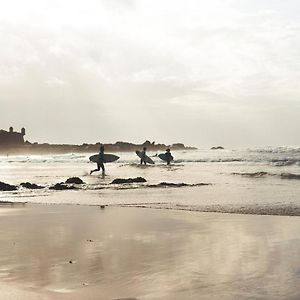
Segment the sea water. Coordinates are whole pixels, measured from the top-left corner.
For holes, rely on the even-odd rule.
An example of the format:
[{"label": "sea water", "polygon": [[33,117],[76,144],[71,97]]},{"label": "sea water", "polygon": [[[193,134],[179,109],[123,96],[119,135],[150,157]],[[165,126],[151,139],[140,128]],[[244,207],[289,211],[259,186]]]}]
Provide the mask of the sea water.
[{"label": "sea water", "polygon": [[[18,185],[22,182],[29,182],[41,185],[46,188],[39,190],[30,190],[20,187],[17,191],[0,193],[0,201],[94,205],[113,205],[132,206],[201,211],[235,212],[242,213],[292,215],[300,215],[300,147],[268,147],[255,149],[213,150],[206,149],[178,151],[172,153],[175,159],[169,167],[157,157],[158,152],[146,153],[155,161],[155,165],[141,166],[135,153],[115,153],[121,158],[114,163],[106,164],[106,175],[98,174],[89,175],[89,170],[96,168],[95,164],[89,162],[90,153],[74,153],[62,155],[22,156],[0,156],[0,181]],[[75,191],[57,191],[49,190],[50,186],[74,176],[80,177],[85,183]],[[128,178],[143,177],[148,181],[142,184],[112,185],[111,182],[116,178]],[[179,187],[158,185],[162,182],[173,183],[184,183],[188,185]],[[201,183],[208,185],[197,185]]]},{"label": "sea water", "polygon": [[[18,191],[0,192],[0,201],[67,204],[81,204],[81,208],[76,205],[16,205],[1,207],[0,230],[0,277],[4,283],[14,282],[41,293],[48,291],[62,295],[83,290],[84,297],[102,295],[102,299],[158,299],[299,299],[299,218],[264,216],[259,214],[300,216],[300,148],[267,148],[263,149],[178,151],[173,153],[175,160],[170,167],[154,156],[158,153],[148,153],[155,162],[155,166],[140,166],[138,157],[133,153],[119,153],[120,158],[116,163],[106,164],[106,176],[99,174],[89,175],[89,171],[97,166],[87,160],[91,154],[73,154],[46,156],[18,156],[0,157],[0,181],[18,185]],[[79,177],[86,183],[71,191],[55,191],[48,188],[73,176]],[[110,183],[116,178],[139,177],[144,177],[148,182],[134,184],[116,185]],[[30,190],[20,187],[19,183],[27,181],[44,186],[41,190]],[[208,213],[199,213],[199,211],[209,211],[256,214],[251,216]],[[188,184],[186,186],[161,186],[160,182]],[[128,208],[119,208],[119,206],[148,207],[161,210]],[[87,205],[109,205],[114,207],[101,209]],[[209,185],[196,185],[202,183]]]}]

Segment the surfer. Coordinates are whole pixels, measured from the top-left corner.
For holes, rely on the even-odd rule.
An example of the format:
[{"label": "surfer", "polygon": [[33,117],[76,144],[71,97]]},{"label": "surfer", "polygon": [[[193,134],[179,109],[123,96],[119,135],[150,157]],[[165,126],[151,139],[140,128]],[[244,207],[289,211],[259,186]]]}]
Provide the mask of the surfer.
[{"label": "surfer", "polygon": [[93,172],[100,171],[101,168],[102,170],[102,174],[106,173],[105,172],[104,161],[104,146],[102,145],[100,146],[99,157],[99,161],[97,161],[97,169],[91,170],[90,173],[91,175]]},{"label": "surfer", "polygon": [[143,147],[143,151],[141,151],[141,155],[142,153],[140,162],[141,166],[144,162],[145,166],[147,164],[146,161],[146,152],[147,148],[145,147]]},{"label": "surfer", "polygon": [[170,149],[166,149],[165,157],[166,159],[167,165],[170,165],[170,163],[173,159],[173,156],[171,154]]}]

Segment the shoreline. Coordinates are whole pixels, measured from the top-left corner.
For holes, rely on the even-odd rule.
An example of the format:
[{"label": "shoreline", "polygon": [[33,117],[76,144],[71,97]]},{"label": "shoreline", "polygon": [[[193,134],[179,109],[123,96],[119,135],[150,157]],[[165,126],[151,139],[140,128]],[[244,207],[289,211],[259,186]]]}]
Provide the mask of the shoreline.
[{"label": "shoreline", "polygon": [[[6,201],[0,200],[0,207],[24,205],[44,205],[73,206],[111,208],[129,208],[146,209],[187,212],[220,214],[239,215],[267,216],[290,217],[300,217],[300,206],[290,205],[284,205],[276,207],[270,205],[266,206],[257,207],[257,205],[249,206],[239,206],[235,207],[227,205],[223,205],[199,206],[193,208],[188,206],[180,205],[170,206],[170,203],[139,203],[133,204],[129,203],[105,204],[91,204],[83,203],[85,204],[75,203],[61,203],[47,202],[17,201]],[[32,198],[32,196],[23,196],[19,198]],[[41,197],[47,197],[47,195],[45,195]],[[34,196],[35,197],[39,197],[41,196]]]}]

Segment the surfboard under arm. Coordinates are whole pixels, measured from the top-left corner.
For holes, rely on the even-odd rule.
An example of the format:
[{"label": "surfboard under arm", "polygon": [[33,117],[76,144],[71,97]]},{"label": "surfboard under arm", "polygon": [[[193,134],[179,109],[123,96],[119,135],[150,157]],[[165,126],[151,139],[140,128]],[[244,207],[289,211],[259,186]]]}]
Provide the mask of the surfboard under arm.
[{"label": "surfboard under arm", "polygon": [[[110,163],[115,161],[119,159],[120,157],[116,155],[112,154],[104,154],[104,159],[103,163]],[[89,157],[89,160],[92,162],[101,162],[103,161],[99,159],[99,154],[95,154],[97,155],[93,155]]]},{"label": "surfboard under arm", "polygon": [[137,150],[136,153],[138,156],[139,157],[142,159],[142,158],[145,159],[146,163],[153,164],[155,164],[153,160],[148,156],[146,154],[143,158],[143,154],[142,152]]}]

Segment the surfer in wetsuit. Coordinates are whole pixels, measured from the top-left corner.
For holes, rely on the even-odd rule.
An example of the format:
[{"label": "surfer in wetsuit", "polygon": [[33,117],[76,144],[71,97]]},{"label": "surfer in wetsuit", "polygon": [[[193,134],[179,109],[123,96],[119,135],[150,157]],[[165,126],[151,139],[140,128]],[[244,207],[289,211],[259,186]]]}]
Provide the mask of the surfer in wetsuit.
[{"label": "surfer in wetsuit", "polygon": [[171,154],[170,149],[166,149],[165,157],[166,159],[167,165],[170,165],[170,163],[173,159],[173,156]]},{"label": "surfer in wetsuit", "polygon": [[148,148],[144,147],[143,146],[143,151],[141,151],[142,156],[140,162],[141,166],[144,162],[145,166],[147,164],[146,161],[146,149]]},{"label": "surfer in wetsuit", "polygon": [[91,175],[93,172],[100,171],[101,168],[102,170],[102,174],[106,173],[105,172],[104,161],[104,146],[102,145],[100,146],[99,155],[99,161],[97,163],[97,169],[91,170],[90,173]]}]

